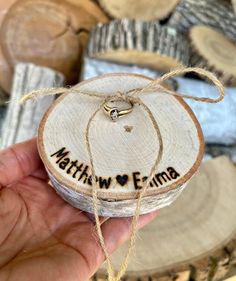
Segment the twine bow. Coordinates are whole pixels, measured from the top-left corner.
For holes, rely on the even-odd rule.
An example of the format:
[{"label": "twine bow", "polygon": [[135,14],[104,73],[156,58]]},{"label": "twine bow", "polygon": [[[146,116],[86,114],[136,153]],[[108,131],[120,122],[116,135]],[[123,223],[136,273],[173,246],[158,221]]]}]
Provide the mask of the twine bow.
[{"label": "twine bow", "polygon": [[[123,93],[119,92],[115,94],[104,94],[92,92],[81,92],[79,85],[69,88],[52,88],[34,91],[31,92],[23,96],[20,102],[24,103],[26,101],[35,97],[46,96],[50,95],[76,93],[100,99],[103,101],[96,110],[90,117],[86,127],[85,136],[86,145],[88,153],[92,177],[92,186],[93,206],[97,232],[100,244],[102,248],[107,261],[108,281],[118,281],[125,273],[127,268],[130,255],[134,246],[141,204],[141,201],[162,158],[163,152],[163,143],[161,133],[158,125],[151,111],[148,107],[139,97],[142,94],[146,94],[149,92],[164,93],[172,96],[176,96],[201,102],[214,103],[221,101],[224,97],[224,87],[222,84],[213,74],[206,70],[199,68],[189,67],[191,68],[183,68],[172,71],[149,83],[149,84],[142,88],[133,89]],[[102,232],[98,213],[97,202],[98,201],[97,186],[93,155],[90,142],[89,134],[92,121],[96,115],[103,107],[106,102],[114,98],[120,100],[130,102],[135,105],[137,103],[142,106],[148,115],[151,121],[158,138],[160,147],[159,152],[152,167],[148,177],[140,191],[137,191],[137,203],[135,213],[132,220],[131,227],[131,234],[129,242],[129,247],[119,270],[116,275],[111,262],[110,255],[107,250]],[[216,87],[220,95],[216,98],[200,97],[196,97],[180,93],[170,90],[163,86],[163,82],[173,77],[185,74],[191,72],[192,72],[204,77],[211,81]]]}]

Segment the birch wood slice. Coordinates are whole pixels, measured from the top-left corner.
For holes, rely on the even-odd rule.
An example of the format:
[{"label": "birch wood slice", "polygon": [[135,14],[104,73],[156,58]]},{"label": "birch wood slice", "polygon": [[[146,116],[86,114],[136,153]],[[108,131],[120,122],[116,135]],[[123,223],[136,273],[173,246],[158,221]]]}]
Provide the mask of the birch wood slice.
[{"label": "birch wood slice", "polygon": [[[235,188],[236,176],[236,169],[234,165],[227,157],[223,156],[204,163],[201,168],[198,174],[191,180],[186,189],[174,203],[170,207],[160,210],[159,214],[155,220],[139,232],[136,248],[134,255],[131,260],[124,280],[167,280],[165,281],[178,280],[184,281],[193,280],[221,280],[226,274],[229,269],[233,259],[236,243],[236,214],[235,210],[236,192]],[[115,252],[112,258],[113,260],[114,269],[118,269],[122,258],[127,249],[127,243]],[[98,280],[103,280],[103,268],[99,270],[97,276]]]},{"label": "birch wood slice", "polygon": [[188,32],[190,28],[194,25],[203,25],[210,26],[222,32],[229,38],[234,41],[236,41],[236,17],[233,11],[227,6],[218,0],[214,1],[202,0],[194,1],[196,0],[182,0],[175,10],[173,14],[170,19],[169,24],[175,27],[179,30],[183,32]]},{"label": "birch wood slice", "polygon": [[[98,213],[103,216],[132,216],[135,210],[138,192],[149,173],[159,151],[159,142],[151,121],[146,112],[140,105],[135,105],[132,113],[114,123],[101,110],[93,119],[89,136],[93,154],[95,169],[98,182]],[[55,189],[64,199],[74,206],[93,214],[92,199],[91,174],[89,166],[89,160],[85,142],[85,129],[88,121],[92,114],[101,104],[101,100],[76,93],[72,93],[60,97],[49,109],[45,115],[39,127],[38,140],[39,152],[48,172]],[[142,202],[141,213],[146,213],[170,204],[181,192],[190,178],[196,171],[201,161],[203,154],[203,148],[202,131],[193,113],[183,100],[161,93],[150,93],[140,97],[150,109],[160,128],[164,144],[164,156],[153,178]],[[111,74],[88,80],[78,85],[79,91],[115,94],[118,91],[125,92],[131,89],[145,86],[153,80],[146,77],[132,74]]]},{"label": "birch wood slice", "polygon": [[134,19],[149,20],[158,19],[160,20],[166,18],[174,9],[180,0],[171,0],[167,1],[163,0],[158,0],[154,1],[150,0],[146,1],[146,0],[137,1],[133,0],[122,0],[118,1],[114,0],[99,0],[100,4],[109,15],[115,18],[129,18]]},{"label": "birch wood slice", "polygon": [[226,85],[236,85],[236,45],[234,44],[226,37],[220,32],[209,27],[205,26],[194,26],[190,32],[190,38],[192,46],[192,50],[193,54],[191,58],[191,65],[201,67],[209,70],[216,74]]},{"label": "birch wood slice", "polygon": [[147,22],[136,20],[122,19],[124,20],[115,20],[107,24],[99,24],[91,31],[90,38],[88,45],[88,56],[95,58],[129,64],[136,64],[150,67],[165,72],[184,65],[187,66],[189,61],[189,44],[185,37],[174,28],[165,26],[160,26],[158,22]]}]

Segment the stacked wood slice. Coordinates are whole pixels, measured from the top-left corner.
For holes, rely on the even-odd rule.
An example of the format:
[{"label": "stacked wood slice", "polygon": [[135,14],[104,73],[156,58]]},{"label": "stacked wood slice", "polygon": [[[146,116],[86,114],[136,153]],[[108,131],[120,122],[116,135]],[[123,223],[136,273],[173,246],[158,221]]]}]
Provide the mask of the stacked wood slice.
[{"label": "stacked wood slice", "polygon": [[[83,47],[86,42],[90,28],[100,21],[104,22],[108,19],[101,10],[92,2],[86,0],[86,4],[80,1],[77,6],[66,1],[60,0],[26,0],[22,1],[18,1],[11,7],[3,21],[0,34],[2,51],[5,58],[13,70],[15,63],[24,62],[32,62],[36,64],[49,67],[64,74],[68,83],[72,83],[77,82],[78,76],[80,57],[82,53]],[[6,87],[9,92],[10,81]],[[11,81],[11,72],[7,79]]]},{"label": "stacked wood slice", "polygon": [[126,18],[146,20],[150,20],[157,19],[161,20],[167,17],[174,9],[180,0],[154,0],[156,1],[150,0],[143,0],[139,1],[131,0],[118,0],[120,1],[112,0],[99,0],[100,4],[109,15],[114,18]]},{"label": "stacked wood slice", "polygon": [[199,1],[191,0],[182,0],[179,5],[178,5],[169,22],[171,26],[172,25],[183,32],[187,32],[193,25],[201,24],[213,27],[221,31],[228,37],[232,40],[236,42],[236,19],[235,15],[231,9],[229,9],[223,4],[219,1],[197,0]]},{"label": "stacked wood slice", "polygon": [[[235,190],[236,174],[236,169],[232,162],[226,157],[219,157],[204,164],[197,175],[192,179],[187,188],[177,200],[170,207],[160,210],[158,217],[154,221],[139,232],[139,238],[136,244],[136,250],[133,258],[130,263],[124,280],[174,281],[203,280],[215,281],[220,280],[226,275],[230,267],[235,261],[236,240],[235,207],[236,194]],[[126,244],[113,254],[113,260],[114,268],[118,269],[120,262],[127,248]],[[104,267],[102,267],[95,276],[93,280],[105,281]]]},{"label": "stacked wood slice", "polygon": [[87,52],[89,57],[130,64],[136,64],[145,66],[162,71],[168,71],[171,69],[182,66],[187,66],[189,62],[189,44],[186,38],[174,28],[166,26],[160,26],[158,22],[148,22],[137,20],[122,19],[124,20],[114,20],[107,24],[98,24],[91,32]]},{"label": "stacked wood slice", "polygon": [[234,44],[226,37],[220,32],[209,27],[205,26],[195,26],[190,30],[191,50],[192,50],[191,63],[194,66],[205,68],[214,73],[227,85],[231,86],[236,84],[236,44]]}]

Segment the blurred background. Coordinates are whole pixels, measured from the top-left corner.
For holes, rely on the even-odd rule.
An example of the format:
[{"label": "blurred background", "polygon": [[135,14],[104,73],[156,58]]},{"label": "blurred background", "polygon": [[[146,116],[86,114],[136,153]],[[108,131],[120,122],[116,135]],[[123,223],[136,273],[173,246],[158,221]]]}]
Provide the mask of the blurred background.
[{"label": "blurred background", "polygon": [[[224,280],[228,278],[236,279],[236,271],[234,267],[236,251],[236,170],[235,166],[236,158],[236,0],[70,0],[0,0],[0,148],[37,136],[37,129],[42,116],[53,101],[55,97],[44,97],[34,101],[29,101],[23,106],[18,102],[22,95],[32,90],[49,87],[74,85],[85,79],[111,72],[129,72],[141,74],[152,78],[156,78],[168,71],[182,67],[192,66],[201,67],[213,72],[225,85],[226,96],[223,102],[214,105],[200,103],[193,101],[186,101],[195,113],[202,127],[206,144],[204,162],[200,171],[191,182],[190,186],[172,206],[161,211],[160,218],[141,232],[136,253],[124,280],[159,280],[163,281],[176,280],[180,281],[195,280]],[[217,95],[216,89],[201,77],[190,75],[170,79],[165,86],[171,89],[190,95],[213,97]],[[103,268],[94,276],[94,280],[104,280]],[[123,249],[114,255],[114,260],[118,265]]]}]

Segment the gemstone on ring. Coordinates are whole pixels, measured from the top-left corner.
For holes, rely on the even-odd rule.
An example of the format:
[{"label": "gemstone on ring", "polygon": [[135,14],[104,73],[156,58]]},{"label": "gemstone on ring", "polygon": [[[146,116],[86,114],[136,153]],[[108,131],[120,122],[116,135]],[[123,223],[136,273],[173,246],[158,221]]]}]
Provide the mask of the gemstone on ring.
[{"label": "gemstone on ring", "polygon": [[110,112],[110,118],[113,120],[111,121],[116,121],[117,120],[119,116],[119,112],[118,109],[114,108],[116,109],[112,109]]}]

